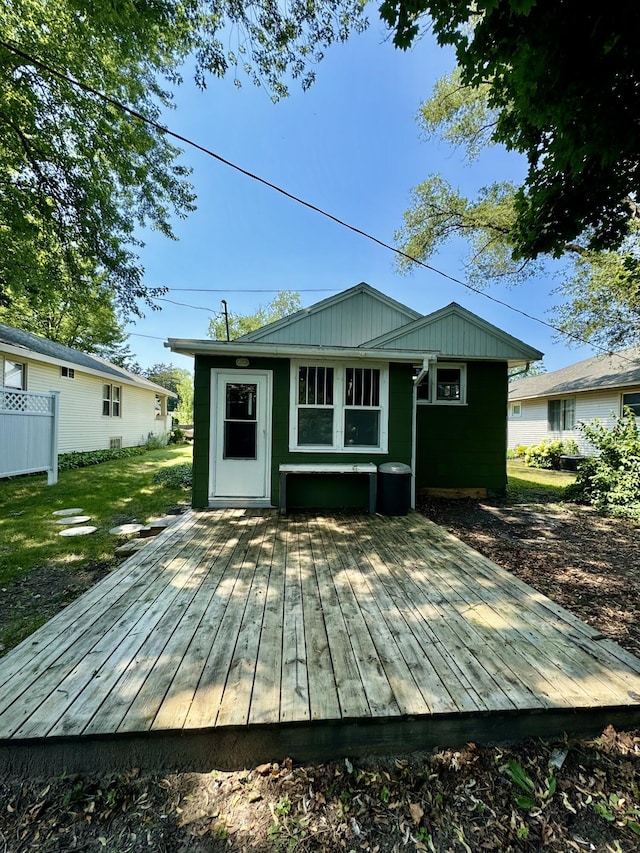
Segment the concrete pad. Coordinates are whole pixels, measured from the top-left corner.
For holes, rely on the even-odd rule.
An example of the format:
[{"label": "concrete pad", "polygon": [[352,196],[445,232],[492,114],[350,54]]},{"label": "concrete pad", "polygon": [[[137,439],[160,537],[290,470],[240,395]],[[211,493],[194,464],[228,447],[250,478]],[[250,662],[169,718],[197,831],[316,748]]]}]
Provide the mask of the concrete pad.
[{"label": "concrete pad", "polygon": [[77,524],[86,522],[90,520],[92,516],[84,515],[76,515],[60,518],[55,520],[55,523],[60,525],[71,524]]},{"label": "concrete pad", "polygon": [[76,507],[72,507],[74,508],[69,508],[57,510],[51,513],[54,516],[71,516],[76,515],[82,513],[82,508]]},{"label": "concrete pad", "polygon": [[116,548],[114,553],[119,554],[131,554],[137,552],[147,544],[147,539],[134,539],[136,540],[131,540]]},{"label": "concrete pad", "polygon": [[126,524],[119,525],[110,529],[108,533],[115,535],[127,535],[136,534],[145,526],[139,523],[128,523]]},{"label": "concrete pad", "polygon": [[81,527],[73,527],[62,530],[59,534],[61,536],[74,536],[87,535],[93,533],[98,529],[94,526],[83,526]]},{"label": "concrete pad", "polygon": [[165,515],[167,516],[160,517],[149,522],[149,527],[156,527],[165,528],[177,522],[181,517],[180,515]]}]

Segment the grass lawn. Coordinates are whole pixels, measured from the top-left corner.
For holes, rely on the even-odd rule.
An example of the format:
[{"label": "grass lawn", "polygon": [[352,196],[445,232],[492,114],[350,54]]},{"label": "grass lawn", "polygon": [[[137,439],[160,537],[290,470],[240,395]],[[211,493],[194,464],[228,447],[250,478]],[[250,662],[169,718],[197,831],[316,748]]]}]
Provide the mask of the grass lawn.
[{"label": "grass lawn", "polygon": [[553,502],[562,500],[565,487],[573,483],[576,477],[575,473],[527,467],[524,463],[516,460],[508,460],[507,466],[508,482],[507,499],[509,503],[542,503]]},{"label": "grass lawn", "polygon": [[[190,461],[193,448],[187,445],[148,452],[140,456],[108,462],[84,468],[61,472],[57,484],[48,487],[45,474],[0,481],[0,587],[5,587],[24,576],[36,567],[51,566],[63,567],[71,572],[82,569],[89,562],[115,562],[114,549],[117,539],[107,531],[114,525],[136,519],[142,523],[162,514],[175,505],[189,503],[190,491],[152,483],[152,477],[159,469]],[[99,529],[91,535],[73,537],[60,537],[61,526],[55,523],[54,510],[80,506],[83,515],[92,516],[89,523]]]}]

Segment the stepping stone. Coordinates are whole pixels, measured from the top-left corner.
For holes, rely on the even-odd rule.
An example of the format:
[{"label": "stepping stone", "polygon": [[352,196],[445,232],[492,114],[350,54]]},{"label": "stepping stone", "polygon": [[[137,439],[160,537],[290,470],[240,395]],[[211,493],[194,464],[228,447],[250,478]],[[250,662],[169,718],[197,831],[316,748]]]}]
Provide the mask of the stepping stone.
[{"label": "stepping stone", "polygon": [[114,527],[109,530],[109,533],[115,535],[129,535],[137,533],[145,526],[139,523],[127,523]]},{"label": "stepping stone", "polygon": [[73,527],[62,530],[59,534],[61,536],[77,536],[86,535],[94,533],[98,528],[94,526],[83,526],[81,527]]},{"label": "stepping stone", "polygon": [[57,510],[51,513],[54,516],[73,516],[82,513],[82,508],[76,507],[70,508]]},{"label": "stepping stone", "polygon": [[55,520],[55,523],[60,525],[71,524],[77,524],[86,522],[90,520],[92,516],[80,515],[70,516],[61,518]]}]

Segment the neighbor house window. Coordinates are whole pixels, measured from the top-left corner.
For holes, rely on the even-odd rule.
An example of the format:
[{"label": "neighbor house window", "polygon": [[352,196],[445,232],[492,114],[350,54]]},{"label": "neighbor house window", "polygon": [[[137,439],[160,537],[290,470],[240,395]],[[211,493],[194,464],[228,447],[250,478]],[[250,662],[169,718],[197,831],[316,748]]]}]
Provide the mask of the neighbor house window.
[{"label": "neighbor house window", "polygon": [[574,429],[575,423],[575,400],[571,398],[564,399],[550,400],[548,403],[548,422],[550,431],[554,432],[565,431]]},{"label": "neighbor house window", "polygon": [[640,392],[635,392],[633,393],[627,393],[622,395],[622,408],[630,408],[636,416],[640,418]]},{"label": "neighbor house window", "polygon": [[121,390],[120,386],[107,384],[103,384],[103,405],[102,414],[105,416],[116,417],[120,417],[121,411]]},{"label": "neighbor house window", "polygon": [[292,364],[291,397],[292,401],[291,424],[291,448],[295,449],[347,451],[386,450],[387,436],[386,415],[387,385],[387,370],[381,367],[358,367],[331,365]]},{"label": "neighbor house window", "polygon": [[9,388],[20,390],[26,390],[26,364],[5,358],[4,363],[3,386]]},{"label": "neighbor house window", "polygon": [[65,378],[74,379],[75,377],[75,369],[63,366],[61,368],[61,376]]},{"label": "neighbor house window", "polygon": [[442,364],[432,367],[427,375],[425,375],[417,387],[417,400],[423,403],[446,404],[466,404],[466,365],[452,364]]},{"label": "neighbor house window", "polygon": [[521,403],[512,403],[511,406],[511,413],[512,417],[521,417],[522,410],[521,407]]}]

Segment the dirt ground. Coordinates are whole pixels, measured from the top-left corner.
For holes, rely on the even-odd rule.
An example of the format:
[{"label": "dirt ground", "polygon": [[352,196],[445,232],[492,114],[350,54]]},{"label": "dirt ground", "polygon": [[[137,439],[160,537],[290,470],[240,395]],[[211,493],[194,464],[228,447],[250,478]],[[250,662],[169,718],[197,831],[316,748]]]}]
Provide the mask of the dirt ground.
[{"label": "dirt ground", "polygon": [[[180,774],[158,777],[142,777],[135,768],[111,778],[71,777],[12,781],[0,779],[0,853],[24,851],[153,851],[206,853],[210,851],[340,851],[466,853],[481,851],[595,851],[599,853],[631,853],[640,849],[640,729],[619,733],[609,728],[592,740],[528,741],[508,746],[468,746],[378,759],[347,760],[311,766],[295,766],[288,760],[236,773]],[[541,590],[632,652],[640,655],[638,524],[601,518],[589,510],[555,505],[508,506],[495,503],[429,501],[421,511],[500,564]]]}]

